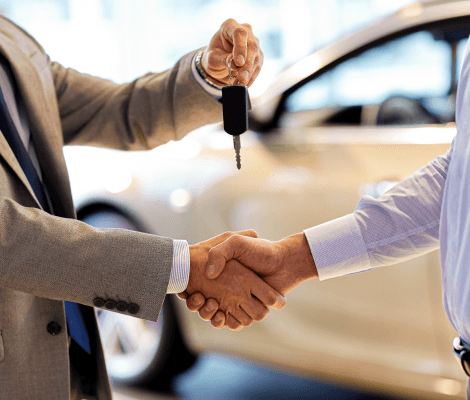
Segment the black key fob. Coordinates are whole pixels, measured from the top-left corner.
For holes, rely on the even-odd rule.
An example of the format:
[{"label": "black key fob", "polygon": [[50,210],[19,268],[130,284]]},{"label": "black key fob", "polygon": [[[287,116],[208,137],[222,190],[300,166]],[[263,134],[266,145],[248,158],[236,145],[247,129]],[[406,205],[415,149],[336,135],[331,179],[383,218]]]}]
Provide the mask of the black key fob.
[{"label": "black key fob", "polygon": [[248,89],[246,86],[230,85],[222,88],[223,119],[224,123],[224,130],[231,135],[239,135],[245,132],[248,128]]}]

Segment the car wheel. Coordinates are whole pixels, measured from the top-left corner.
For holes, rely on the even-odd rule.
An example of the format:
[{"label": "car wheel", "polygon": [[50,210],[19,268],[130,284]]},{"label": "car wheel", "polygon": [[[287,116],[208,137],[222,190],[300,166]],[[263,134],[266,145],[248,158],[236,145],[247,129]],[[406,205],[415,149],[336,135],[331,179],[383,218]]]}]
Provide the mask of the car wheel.
[{"label": "car wheel", "polygon": [[[195,362],[195,357],[187,349],[181,336],[175,315],[171,297],[167,296],[163,305],[158,321],[154,322],[104,310],[98,310],[98,324],[105,355],[107,370],[112,383],[116,386],[143,385],[161,391],[171,391],[171,381],[174,376],[189,368]],[[141,226],[123,213],[114,209],[93,207],[78,213],[78,219],[94,227],[101,228],[118,228],[139,231],[145,231]]]}]

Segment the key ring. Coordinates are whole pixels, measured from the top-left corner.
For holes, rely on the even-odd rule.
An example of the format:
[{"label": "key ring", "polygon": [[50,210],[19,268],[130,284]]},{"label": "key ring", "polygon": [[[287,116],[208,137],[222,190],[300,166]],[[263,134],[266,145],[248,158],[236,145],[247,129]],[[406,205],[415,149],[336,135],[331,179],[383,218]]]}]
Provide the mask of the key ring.
[{"label": "key ring", "polygon": [[236,77],[237,76],[232,76],[231,71],[231,63],[233,60],[233,56],[231,56],[228,61],[227,67],[228,65],[229,79],[229,85],[231,85],[231,78],[235,79]]}]

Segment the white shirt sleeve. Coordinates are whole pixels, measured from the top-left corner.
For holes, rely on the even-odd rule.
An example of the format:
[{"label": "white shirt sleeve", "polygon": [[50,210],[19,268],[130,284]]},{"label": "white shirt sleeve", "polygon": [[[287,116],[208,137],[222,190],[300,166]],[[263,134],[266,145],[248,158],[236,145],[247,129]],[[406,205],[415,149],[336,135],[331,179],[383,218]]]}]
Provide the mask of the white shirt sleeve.
[{"label": "white shirt sleeve", "polygon": [[377,267],[398,263],[432,251],[439,247],[439,226],[442,201],[447,174],[452,152],[452,147],[445,155],[440,156],[418,171],[398,184],[376,199],[365,195],[358,204],[354,213],[320,225],[304,231],[321,280],[364,271]]},{"label": "white shirt sleeve", "polygon": [[187,241],[183,240],[173,240],[173,261],[171,273],[169,282],[167,290],[167,294],[176,293],[184,292],[188,284],[190,268],[190,261],[189,246]]}]

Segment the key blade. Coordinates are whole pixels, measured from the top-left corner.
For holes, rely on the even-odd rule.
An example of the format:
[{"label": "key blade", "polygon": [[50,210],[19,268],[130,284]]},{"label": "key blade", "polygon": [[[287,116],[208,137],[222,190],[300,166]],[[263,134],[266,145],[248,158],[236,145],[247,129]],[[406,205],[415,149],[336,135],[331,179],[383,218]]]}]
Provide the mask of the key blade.
[{"label": "key blade", "polygon": [[234,147],[236,155],[237,168],[240,170],[241,168],[241,161],[240,152],[241,148],[240,137],[239,135],[234,135],[233,137]]}]

